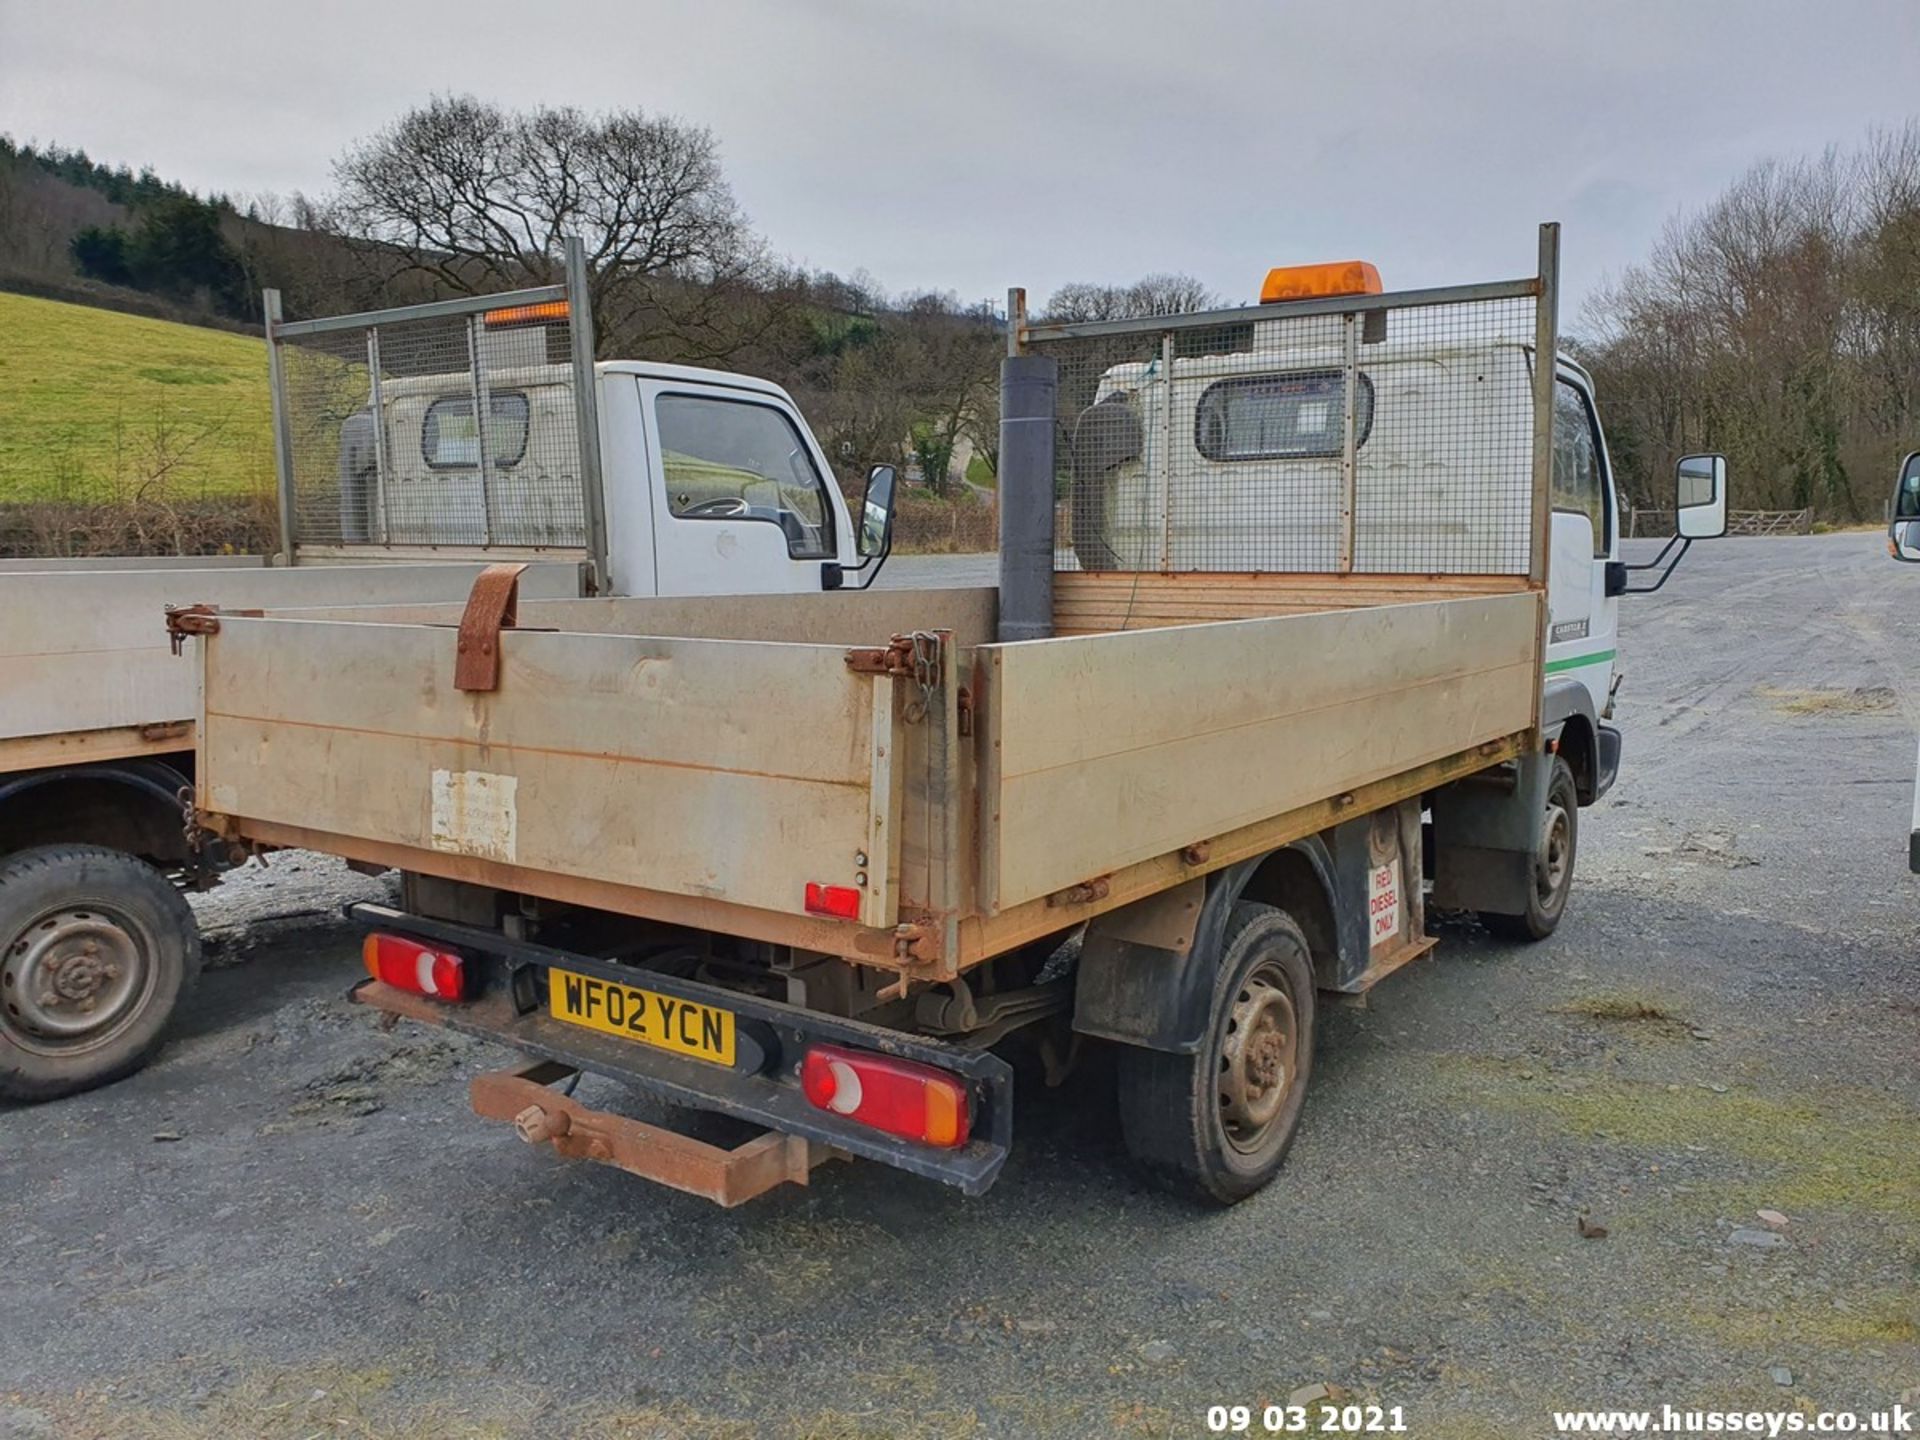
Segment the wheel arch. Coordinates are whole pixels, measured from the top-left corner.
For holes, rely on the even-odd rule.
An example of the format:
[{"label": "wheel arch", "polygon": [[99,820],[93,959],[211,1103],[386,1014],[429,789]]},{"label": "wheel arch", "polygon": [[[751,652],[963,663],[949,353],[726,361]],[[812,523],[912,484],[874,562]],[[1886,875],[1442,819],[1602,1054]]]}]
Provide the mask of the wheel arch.
[{"label": "wheel arch", "polygon": [[1580,805],[1592,805],[1601,792],[1598,735],[1599,723],[1590,691],[1579,681],[1560,677],[1549,682],[1543,695],[1542,725],[1549,737],[1549,749],[1565,757],[1573,772]]},{"label": "wheel arch", "polygon": [[1308,941],[1316,983],[1323,988],[1335,986],[1341,966],[1342,952],[1335,897],[1338,893],[1332,854],[1322,837],[1313,836],[1233,868],[1244,872],[1227,904],[1243,899],[1270,905],[1291,915]]},{"label": "wheel arch", "polygon": [[0,776],[0,855],[50,844],[91,844],[124,851],[168,871],[192,864],[197,855],[186,839],[180,792],[192,784],[186,771],[162,760],[134,759],[41,769]]},{"label": "wheel arch", "polygon": [[[1318,834],[1212,873],[1203,880],[1204,896],[1184,950],[1129,939],[1134,928],[1126,907],[1090,921],[1076,971],[1073,1027],[1081,1033],[1149,1049],[1187,1055],[1197,1050],[1205,1037],[1222,942],[1234,904],[1243,899],[1271,905],[1290,914],[1306,936],[1317,985],[1331,985],[1340,968],[1343,942],[1337,923],[1335,869],[1330,846]],[[1158,895],[1140,905],[1164,903]]]}]

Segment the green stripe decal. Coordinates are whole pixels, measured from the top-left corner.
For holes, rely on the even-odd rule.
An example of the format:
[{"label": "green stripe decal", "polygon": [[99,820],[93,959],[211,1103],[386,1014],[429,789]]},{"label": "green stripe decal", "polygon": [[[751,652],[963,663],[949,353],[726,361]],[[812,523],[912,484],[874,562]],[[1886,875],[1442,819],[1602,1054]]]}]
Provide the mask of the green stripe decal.
[{"label": "green stripe decal", "polygon": [[1585,654],[1547,661],[1544,669],[1547,674],[1609,662],[1615,658],[1617,653],[1616,649],[1606,649]]}]

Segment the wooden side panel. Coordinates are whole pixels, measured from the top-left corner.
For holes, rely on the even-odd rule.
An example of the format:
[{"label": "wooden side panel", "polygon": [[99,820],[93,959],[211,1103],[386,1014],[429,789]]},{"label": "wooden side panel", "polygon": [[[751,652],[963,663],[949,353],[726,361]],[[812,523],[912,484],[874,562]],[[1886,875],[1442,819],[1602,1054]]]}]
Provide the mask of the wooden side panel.
[{"label": "wooden side panel", "polygon": [[[876,682],[847,670],[840,648],[520,631],[502,634],[500,688],[486,695],[454,689],[455,636],[445,628],[229,617],[204,646],[206,680],[201,759],[201,804],[219,814],[793,914],[802,913],[807,881],[854,885],[874,835]],[[883,890],[861,919],[888,925]],[[870,869],[886,887],[891,861]]]},{"label": "wooden side panel", "polygon": [[1525,576],[1405,575],[1401,574],[1064,572],[1055,575],[1055,627],[1057,635],[1070,636],[1362,607],[1422,602],[1447,596],[1513,593],[1526,589]]},{"label": "wooden side panel", "polygon": [[[151,570],[105,569],[0,574],[0,738],[37,737],[192,720],[197,710],[197,677],[192,662],[172,656],[163,624],[166,605],[204,603],[240,608],[462,599],[482,567],[470,564],[388,565],[280,569],[234,566],[195,569],[167,566]],[[528,597],[554,597],[578,593],[578,565],[542,563],[521,578]]]},{"label": "wooden side panel", "polygon": [[998,771],[980,809],[999,818],[984,883],[996,911],[1530,728],[1538,685],[1538,594],[1523,592],[989,647],[996,678],[989,713]]}]

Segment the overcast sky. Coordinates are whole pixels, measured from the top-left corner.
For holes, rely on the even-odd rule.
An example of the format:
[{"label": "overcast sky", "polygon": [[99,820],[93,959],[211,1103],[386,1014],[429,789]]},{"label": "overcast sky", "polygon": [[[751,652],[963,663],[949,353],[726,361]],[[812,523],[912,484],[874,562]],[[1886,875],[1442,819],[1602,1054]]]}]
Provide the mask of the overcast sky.
[{"label": "overcast sky", "polygon": [[1668,213],[1702,203],[1755,159],[1812,152],[1920,112],[1920,4],[1913,0],[1316,0],[1062,3],[1042,0],[622,0],[618,3],[259,3],[0,0],[0,131],[154,169],[199,190],[324,192],[340,149],[434,92],[466,91],[510,105],[643,106],[711,127],[742,206],[777,250],[818,268],[868,272],[888,289],[937,288],[984,300],[1022,283],[1039,299],[1066,279],[1128,280],[1150,270],[1187,270],[1234,300],[1252,300],[1266,266],[1313,259],[1372,258],[1391,289],[1531,273],[1537,221],[1562,220],[1569,317],[1600,276],[1640,258]]}]

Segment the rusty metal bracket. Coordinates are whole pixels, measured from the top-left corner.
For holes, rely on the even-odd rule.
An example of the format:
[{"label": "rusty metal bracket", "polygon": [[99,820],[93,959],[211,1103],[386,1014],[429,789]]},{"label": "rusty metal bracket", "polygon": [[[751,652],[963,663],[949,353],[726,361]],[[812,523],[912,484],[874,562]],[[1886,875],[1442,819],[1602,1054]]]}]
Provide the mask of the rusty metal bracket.
[{"label": "rusty metal bracket", "polygon": [[855,647],[845,651],[845,664],[854,673],[905,677],[915,675],[914,637],[910,635],[895,635],[886,647]]},{"label": "rusty metal bracket", "polygon": [[500,631],[517,626],[517,592],[519,577],[528,565],[524,562],[489,565],[475,580],[459,625],[455,671],[455,688],[467,692],[491,692],[498,688]]},{"label": "rusty metal bracket", "polygon": [[1047,906],[1058,907],[1090,903],[1105,899],[1110,895],[1110,878],[1103,876],[1062,889],[1047,896]]},{"label": "rusty metal bracket", "polygon": [[886,647],[855,647],[845,650],[845,664],[855,673],[885,675],[914,679],[925,688],[934,685],[941,672],[942,632],[920,631],[908,634],[895,634]]},{"label": "rusty metal bracket", "polygon": [[731,1209],[783,1183],[808,1184],[812,1168],[842,1154],[831,1147],[771,1130],[733,1148],[722,1148],[655,1125],[589,1107],[547,1086],[575,1072],[558,1062],[544,1061],[515,1071],[486,1072],[473,1078],[469,1090],[473,1110],[483,1118],[508,1121],[528,1144],[550,1144],[563,1158],[596,1160]]},{"label": "rusty metal bracket", "polygon": [[223,614],[256,619],[265,613],[260,609],[223,611],[218,607],[205,604],[195,604],[184,606],[165,606],[165,623],[172,655],[182,655],[185,638],[190,635],[205,636],[219,634],[220,618]]}]

